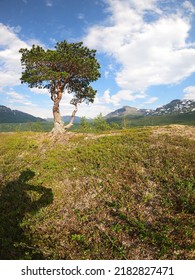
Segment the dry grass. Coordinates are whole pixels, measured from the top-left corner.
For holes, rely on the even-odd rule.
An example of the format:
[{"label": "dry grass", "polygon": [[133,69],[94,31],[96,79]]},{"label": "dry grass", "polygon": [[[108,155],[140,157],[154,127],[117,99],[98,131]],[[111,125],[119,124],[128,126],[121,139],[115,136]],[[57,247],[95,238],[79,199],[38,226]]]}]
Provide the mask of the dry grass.
[{"label": "dry grass", "polygon": [[180,136],[185,137],[189,139],[195,140],[195,126],[179,125],[168,125],[170,126],[166,126],[158,127],[158,128],[153,130],[153,135],[165,134],[171,136]]}]

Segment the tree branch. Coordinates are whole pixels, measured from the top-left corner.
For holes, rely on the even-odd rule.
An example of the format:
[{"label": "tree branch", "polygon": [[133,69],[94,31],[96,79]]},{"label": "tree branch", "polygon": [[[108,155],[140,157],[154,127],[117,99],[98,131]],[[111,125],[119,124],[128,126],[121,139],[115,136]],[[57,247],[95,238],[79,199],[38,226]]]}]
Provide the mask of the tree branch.
[{"label": "tree branch", "polygon": [[65,126],[65,129],[69,129],[73,124],[74,119],[77,111],[78,111],[78,102],[77,102],[74,104],[75,108],[72,114],[69,124]]}]

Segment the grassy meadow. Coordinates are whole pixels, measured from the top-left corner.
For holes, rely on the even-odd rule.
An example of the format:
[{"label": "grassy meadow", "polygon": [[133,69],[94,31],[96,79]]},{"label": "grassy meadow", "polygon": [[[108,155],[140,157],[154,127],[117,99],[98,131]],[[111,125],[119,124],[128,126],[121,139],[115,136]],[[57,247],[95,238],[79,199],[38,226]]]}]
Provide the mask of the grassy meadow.
[{"label": "grassy meadow", "polygon": [[46,132],[16,132],[0,133],[0,240],[0,259],[102,259],[195,259],[194,233],[195,223],[195,127],[189,126],[172,125],[172,126],[135,128],[123,130],[107,131],[100,133],[83,133],[69,132],[57,138]]}]

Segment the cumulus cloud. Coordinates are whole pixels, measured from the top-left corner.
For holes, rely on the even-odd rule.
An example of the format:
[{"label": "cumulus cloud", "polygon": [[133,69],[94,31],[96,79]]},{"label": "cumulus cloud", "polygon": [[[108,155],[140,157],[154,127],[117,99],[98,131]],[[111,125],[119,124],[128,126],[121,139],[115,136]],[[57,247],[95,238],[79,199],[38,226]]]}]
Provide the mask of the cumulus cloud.
[{"label": "cumulus cloud", "polygon": [[115,80],[121,90],[112,97],[109,98],[118,102],[123,99],[128,101],[146,96],[142,94],[136,92],[145,92],[147,88],[153,85],[166,85],[178,83],[195,72],[195,49],[193,48],[194,42],[188,43],[189,32],[191,27],[190,22],[191,17],[195,10],[191,2],[187,0],[175,10],[168,10],[159,5],[161,1],[155,0],[150,0],[146,1],[138,0],[107,0],[108,7],[107,11],[109,14],[106,23],[102,25],[96,25],[89,28],[84,40],[85,44],[109,55],[114,57],[115,61],[121,65],[120,70],[116,73]]},{"label": "cumulus cloud", "polygon": [[2,95],[2,99],[5,100],[6,100],[7,103],[11,105],[19,104],[25,106],[34,106],[33,104],[27,95],[21,94],[15,91],[14,89],[10,88],[11,89],[4,91],[6,90],[1,89],[0,94]]},{"label": "cumulus cloud", "polygon": [[[79,105],[79,109],[77,115],[78,116],[86,116],[90,118],[92,118],[97,117],[101,112],[103,116],[109,114],[111,110],[111,108],[104,104],[99,104],[95,103],[87,105],[83,103]],[[71,112],[73,111],[72,109]]]},{"label": "cumulus cloud", "polygon": [[20,84],[20,77],[21,71],[20,58],[19,49],[29,47],[26,43],[19,39],[15,32],[17,31],[14,29],[4,25],[0,23],[0,87],[9,86],[13,86],[19,84]]},{"label": "cumulus cloud", "polygon": [[195,86],[188,86],[190,87],[186,87],[183,92],[185,93],[184,98],[184,99],[188,99],[195,100]]},{"label": "cumulus cloud", "polygon": [[19,49],[22,48],[31,48],[32,44],[44,46],[40,41],[33,39],[30,40],[26,42],[22,41],[19,37],[17,33],[19,33],[21,29],[21,27],[20,26],[14,27],[10,27],[0,23],[0,87],[4,87],[6,86],[10,87],[15,86],[20,84],[20,80],[21,74],[22,69],[20,60],[21,54],[19,53]]},{"label": "cumulus cloud", "polygon": [[123,89],[119,91],[115,94],[111,95],[109,89],[107,89],[104,93],[101,99],[101,101],[102,103],[111,104],[115,106],[121,105],[120,104],[120,102],[124,100],[129,101],[133,101],[134,99],[145,98],[146,96],[146,94],[144,92],[134,93],[131,91]]},{"label": "cumulus cloud", "polygon": [[30,88],[30,91],[36,94],[45,94],[50,95],[49,91],[47,90],[49,89],[46,89],[42,88],[44,89],[40,88]]},{"label": "cumulus cloud", "polygon": [[195,13],[195,8],[190,1],[184,1],[182,5],[184,6],[182,7],[188,11],[186,12],[193,13],[191,14]]}]

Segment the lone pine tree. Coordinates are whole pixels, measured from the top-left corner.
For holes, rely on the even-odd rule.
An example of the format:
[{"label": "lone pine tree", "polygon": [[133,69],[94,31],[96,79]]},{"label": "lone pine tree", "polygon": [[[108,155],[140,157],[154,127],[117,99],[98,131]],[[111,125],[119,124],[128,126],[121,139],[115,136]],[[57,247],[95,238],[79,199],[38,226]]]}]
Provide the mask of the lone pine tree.
[{"label": "lone pine tree", "polygon": [[[31,49],[22,48],[19,52],[22,54],[21,58],[21,62],[24,71],[22,72],[21,83],[27,83],[29,87],[47,88],[51,94],[51,98],[54,103],[53,107],[54,123],[54,127],[52,131],[55,133],[63,133],[73,124],[74,118],[78,108],[78,104],[84,102],[89,103],[93,103],[96,94],[96,90],[91,87],[90,83],[97,80],[100,76],[99,70],[100,66],[96,58],[95,59],[96,51],[92,50],[84,46],[82,42],[74,43],[68,43],[66,40],[61,42],[57,43],[54,50],[44,50],[42,47],[33,45]],[[68,125],[65,126],[61,119],[59,108],[59,105],[65,88],[68,93],[72,93],[74,98],[69,102],[75,106],[71,119]]]}]

